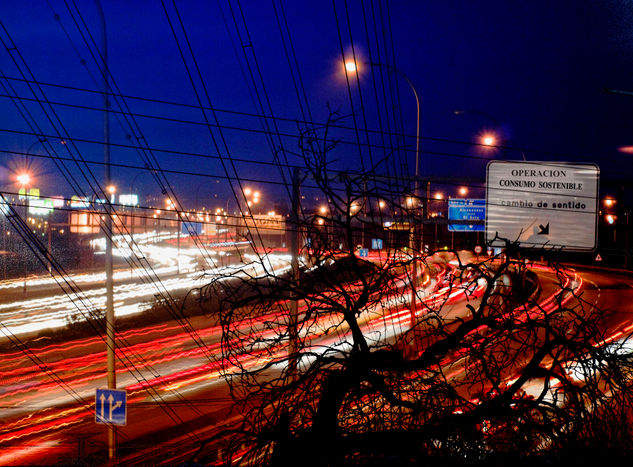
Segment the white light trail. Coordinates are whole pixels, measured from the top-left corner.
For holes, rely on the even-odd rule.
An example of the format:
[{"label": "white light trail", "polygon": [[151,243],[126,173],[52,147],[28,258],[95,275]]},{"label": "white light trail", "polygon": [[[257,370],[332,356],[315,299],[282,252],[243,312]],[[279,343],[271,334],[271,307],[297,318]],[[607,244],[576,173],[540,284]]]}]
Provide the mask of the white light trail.
[{"label": "white light trail", "polygon": [[[178,276],[174,276],[175,266],[161,268],[156,270],[161,272],[160,283],[155,284],[139,281],[130,282],[130,270],[115,273],[114,297],[116,302],[116,316],[120,317],[145,312],[158,291],[171,293],[188,290],[205,285],[213,279],[222,278],[226,280],[239,276],[253,278],[268,273],[279,274],[289,269],[289,255],[270,255],[260,258],[250,255],[245,255],[246,264],[236,264],[206,270],[203,275],[196,267]],[[76,300],[80,305],[81,311],[72,303],[71,296],[57,292],[57,293],[33,299],[25,298],[6,303],[0,303],[0,311],[4,327],[0,328],[5,335],[11,334],[18,335],[67,326],[69,316],[76,315],[83,321],[82,311],[86,315],[90,312],[86,307],[88,303],[81,305],[81,301]],[[105,288],[99,287],[83,291],[81,295],[86,298],[93,309],[103,309],[105,305]],[[105,274],[89,274],[73,275],[69,278],[78,283],[103,285]],[[27,288],[33,287],[33,281],[42,286],[48,285],[52,287],[56,282],[50,278],[27,282]],[[133,278],[137,279],[148,274],[142,270],[133,272]],[[125,280],[129,283],[116,285],[116,279]],[[171,274],[172,277],[165,278],[164,274]],[[9,284],[0,283],[0,288]]]}]

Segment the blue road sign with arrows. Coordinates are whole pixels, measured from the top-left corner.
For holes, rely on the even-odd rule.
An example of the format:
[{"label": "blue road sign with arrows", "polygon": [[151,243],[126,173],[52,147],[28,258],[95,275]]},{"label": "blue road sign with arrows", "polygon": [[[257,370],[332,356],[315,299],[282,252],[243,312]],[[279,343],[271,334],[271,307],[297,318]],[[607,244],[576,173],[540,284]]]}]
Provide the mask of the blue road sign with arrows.
[{"label": "blue road sign with arrows", "polygon": [[126,425],[127,408],[126,405],[127,394],[125,390],[109,389],[96,389],[95,419],[96,423],[112,424],[117,425]]}]

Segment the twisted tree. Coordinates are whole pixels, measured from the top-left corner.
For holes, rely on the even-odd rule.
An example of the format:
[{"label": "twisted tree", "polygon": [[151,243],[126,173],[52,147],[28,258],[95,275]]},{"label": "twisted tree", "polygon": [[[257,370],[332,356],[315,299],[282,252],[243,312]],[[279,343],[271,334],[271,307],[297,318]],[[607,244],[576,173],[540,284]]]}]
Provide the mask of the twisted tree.
[{"label": "twisted tree", "polygon": [[[314,133],[305,133],[299,146],[308,174],[328,203],[327,211],[299,212],[289,229],[301,239],[296,269],[256,278],[241,275],[223,287],[219,316],[223,331],[223,370],[242,417],[239,428],[231,429],[225,460],[254,465],[296,463],[321,465],[434,463],[451,461],[472,463],[556,455],[598,449],[631,450],[631,354],[624,349],[630,334],[614,339],[606,332],[605,313],[584,298],[581,278],[575,271],[550,264],[530,265],[518,258],[518,251],[510,241],[502,256],[478,258],[461,251],[425,252],[416,244],[414,227],[428,222],[411,190],[368,173],[331,176],[328,170],[328,146]],[[359,255],[358,245],[365,232],[387,238],[385,248],[368,257]],[[218,301],[214,283],[202,291],[201,298]]]}]

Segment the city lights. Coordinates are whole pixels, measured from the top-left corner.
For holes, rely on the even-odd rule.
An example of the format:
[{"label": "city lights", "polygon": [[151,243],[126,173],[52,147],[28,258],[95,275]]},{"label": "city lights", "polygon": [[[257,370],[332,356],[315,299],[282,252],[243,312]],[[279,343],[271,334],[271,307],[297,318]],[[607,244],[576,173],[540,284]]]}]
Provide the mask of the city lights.
[{"label": "city lights", "polygon": [[246,202],[246,206],[250,208],[254,206],[255,204],[259,204],[261,200],[261,195],[260,191],[255,190],[250,187],[243,188],[243,194]]}]

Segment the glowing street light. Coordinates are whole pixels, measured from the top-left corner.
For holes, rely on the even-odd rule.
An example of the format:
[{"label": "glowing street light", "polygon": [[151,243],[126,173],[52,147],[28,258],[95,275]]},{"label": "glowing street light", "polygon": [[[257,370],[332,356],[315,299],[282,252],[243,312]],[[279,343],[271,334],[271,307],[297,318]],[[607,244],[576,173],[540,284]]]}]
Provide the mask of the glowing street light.
[{"label": "glowing street light", "polygon": [[115,202],[115,196],[116,190],[117,192],[116,186],[111,184],[106,187],[106,191],[109,193],[110,197],[110,202],[113,203]]},{"label": "glowing street light", "polygon": [[357,66],[355,62],[350,60],[345,62],[345,68],[348,73],[353,73],[357,71]]},{"label": "glowing street light", "polygon": [[466,187],[460,187],[458,191],[458,192],[460,196],[466,196],[468,193],[468,188]]},{"label": "glowing street light", "polygon": [[244,199],[245,197],[247,207],[251,208],[253,205],[258,204],[261,200],[261,195],[260,191],[254,190],[249,187],[247,187],[243,189]]},{"label": "glowing street light", "polygon": [[28,173],[24,172],[17,175],[16,178],[18,182],[21,186],[25,188],[29,185],[31,180],[31,176]]},{"label": "glowing street light", "polygon": [[495,146],[496,144],[496,138],[493,134],[487,133],[488,134],[484,134],[481,138],[481,143],[485,146]]}]

